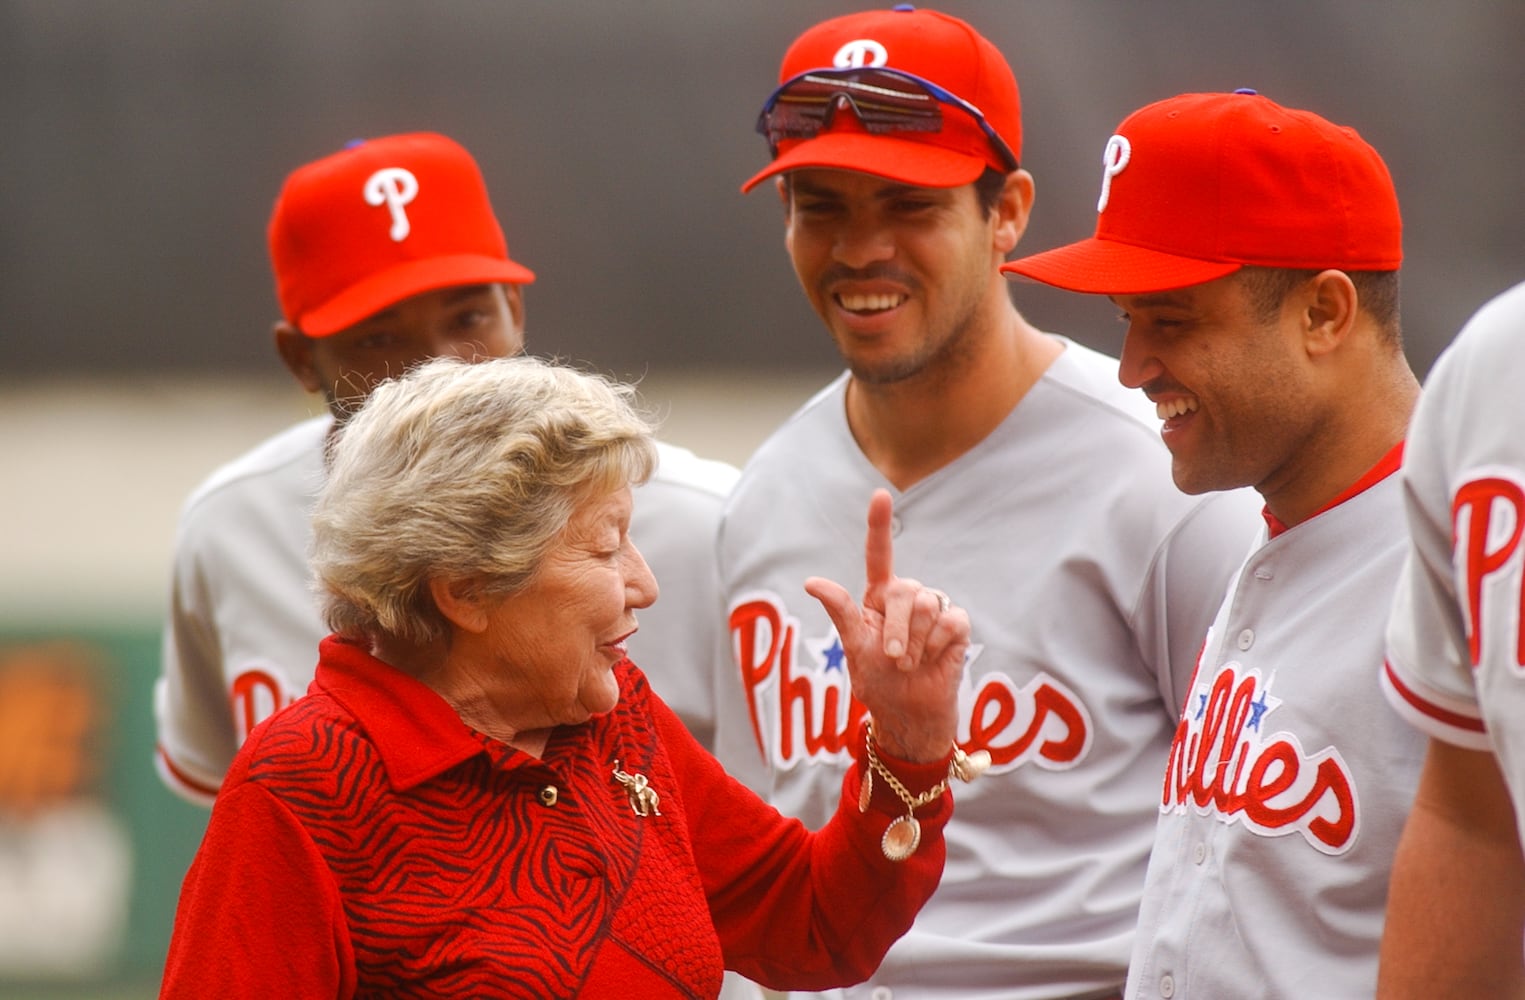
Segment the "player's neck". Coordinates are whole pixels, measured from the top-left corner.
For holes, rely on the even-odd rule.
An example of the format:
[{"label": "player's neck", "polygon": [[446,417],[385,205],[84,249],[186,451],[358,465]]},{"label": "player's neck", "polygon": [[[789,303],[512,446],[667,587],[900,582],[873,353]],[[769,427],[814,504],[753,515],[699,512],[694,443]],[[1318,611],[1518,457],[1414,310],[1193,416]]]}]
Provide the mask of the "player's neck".
[{"label": "player's neck", "polygon": [[1271,513],[1290,528],[1321,512],[1367,474],[1404,438],[1419,395],[1419,382],[1402,361],[1345,381],[1350,388],[1340,395],[1340,403],[1319,424],[1318,436],[1300,446],[1292,463],[1259,488]]},{"label": "player's neck", "polygon": [[891,383],[871,384],[850,378],[846,395],[848,425],[865,456],[897,489],[904,490],[952,462],[983,440],[1006,418],[1063,350],[1061,342],[1036,330],[1009,304],[992,332],[980,337],[959,364]]}]

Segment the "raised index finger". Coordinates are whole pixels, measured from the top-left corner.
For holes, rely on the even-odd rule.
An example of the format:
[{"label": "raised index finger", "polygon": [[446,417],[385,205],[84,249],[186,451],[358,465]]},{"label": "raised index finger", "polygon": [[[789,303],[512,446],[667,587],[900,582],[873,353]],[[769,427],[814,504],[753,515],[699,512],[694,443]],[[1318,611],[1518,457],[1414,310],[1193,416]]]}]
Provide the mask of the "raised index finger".
[{"label": "raised index finger", "polygon": [[871,591],[888,584],[893,576],[893,545],[891,529],[893,510],[893,501],[888,491],[880,488],[871,496],[868,512],[868,527],[865,546],[866,586]]}]

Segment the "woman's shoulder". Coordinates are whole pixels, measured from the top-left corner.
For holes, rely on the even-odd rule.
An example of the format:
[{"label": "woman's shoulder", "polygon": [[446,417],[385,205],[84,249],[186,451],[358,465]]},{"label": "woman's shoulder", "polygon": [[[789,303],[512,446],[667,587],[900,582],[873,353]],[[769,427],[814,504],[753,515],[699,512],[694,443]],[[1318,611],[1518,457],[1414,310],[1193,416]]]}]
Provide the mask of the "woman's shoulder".
[{"label": "woman's shoulder", "polygon": [[265,786],[281,799],[317,788],[334,790],[341,772],[352,774],[363,772],[369,764],[380,765],[377,752],[362,726],[329,695],[315,691],[297,699],[259,724],[245,741],[224,782],[224,789],[231,783],[254,782]]}]

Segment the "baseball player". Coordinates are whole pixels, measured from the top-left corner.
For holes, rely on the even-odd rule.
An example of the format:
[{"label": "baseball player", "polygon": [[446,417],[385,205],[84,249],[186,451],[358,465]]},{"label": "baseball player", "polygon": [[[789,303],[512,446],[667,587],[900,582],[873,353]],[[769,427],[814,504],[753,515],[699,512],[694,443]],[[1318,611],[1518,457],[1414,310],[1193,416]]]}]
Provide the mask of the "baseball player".
[{"label": "baseball player", "polygon": [[718,683],[717,748],[728,769],[754,768],[774,804],[816,826],[829,815],[850,760],[848,741],[864,711],[848,687],[840,638],[796,582],[807,572],[855,580],[856,512],[876,487],[894,493],[896,566],[947,591],[971,616],[973,636],[960,703],[960,743],[971,755],[990,754],[987,776],[960,791],[941,887],[873,977],[848,997],[1102,998],[1122,989],[1156,812],[1160,768],[1202,635],[1259,522],[1254,493],[1188,498],[1170,483],[1169,460],[1140,399],[1117,384],[1117,360],[1031,326],[1015,308],[998,266],[1020,239],[1033,200],[1033,178],[1022,168],[1018,85],[1002,54],[967,23],[934,11],[899,8],[829,19],[805,31],[784,54],[778,87],[758,121],[775,157],[743,190],[773,178],[783,198],[788,250],[804,291],[830,332],[848,368],[775,431],[748,463],[722,517],[720,551],[734,661]]},{"label": "baseball player", "polygon": [[1402,353],[1396,302],[1402,228],[1396,192],[1382,158],[1353,131],[1244,90],[1230,94],[1187,94],[1149,105],[1125,119],[1106,145],[1095,238],[1005,265],[1008,271],[1077,291],[1110,295],[1127,324],[1119,375],[1154,403],[1177,483],[1189,494],[1252,485],[1266,500],[1263,534],[1228,589],[1188,686],[1156,799],[1160,815],[1129,973],[1128,998],[1318,997],[1322,1000],[1372,997],[1392,852],[1413,794],[1423,748],[1415,733],[1376,696],[1372,675],[1382,660],[1383,627],[1404,551],[1398,470],[1405,428],[1420,388]]},{"label": "baseball player", "polygon": [[[170,612],[164,635],[162,672],[155,689],[159,772],[170,789],[209,805],[238,746],[255,724],[305,691],[315,669],[317,642],[327,633],[309,586],[307,517],[324,475],[325,444],[377,381],[431,356],[497,357],[523,350],[523,288],[535,275],[510,257],[478,166],[464,147],[441,135],[419,132],[365,141],[295,170],[286,180],[269,225],[270,251],[285,319],[275,325],[275,341],[283,361],[307,391],[323,393],[330,411],[278,434],[216,472],[191,495],[182,511],[175,544]],[[631,530],[663,588],[663,600],[644,615],[630,653],[703,743],[712,739],[712,663],[724,650],[721,630],[705,628],[693,608],[714,606],[717,596],[712,540],[722,499],[735,479],[736,469],[661,443],[659,470],[637,493]]]},{"label": "baseball player", "polygon": [[1525,797],[1525,687],[1521,686],[1525,649],[1522,613],[1525,577],[1525,393],[1525,285],[1519,285],[1483,306],[1433,366],[1414,419],[1402,470],[1410,534],[1407,557],[1393,604],[1383,685],[1391,705],[1431,738],[1416,797],[1396,858],[1381,957],[1379,996],[1393,999],[1525,995],[1521,942],[1525,919],[1525,861],[1518,836]]}]

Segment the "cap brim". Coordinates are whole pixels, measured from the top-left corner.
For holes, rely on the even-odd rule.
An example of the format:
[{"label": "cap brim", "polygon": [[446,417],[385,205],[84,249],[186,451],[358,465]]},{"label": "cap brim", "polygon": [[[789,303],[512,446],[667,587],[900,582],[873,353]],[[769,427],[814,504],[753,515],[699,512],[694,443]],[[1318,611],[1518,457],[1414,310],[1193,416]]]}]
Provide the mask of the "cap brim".
[{"label": "cap brim", "polygon": [[865,173],[920,187],[957,187],[975,181],[989,164],[983,157],[890,135],[878,135],[855,131],[831,131],[793,145],[773,160],[768,166],[745,182],[740,189],[744,194],[770,177],[793,170],[808,168],[848,170]]},{"label": "cap brim", "polygon": [[409,297],[442,288],[469,285],[498,283],[525,284],[535,281],[534,272],[510,260],[476,255],[453,255],[407,262],[369,276],[319,307],[291,320],[306,335],[314,337],[328,336],[354,325],[360,321]]},{"label": "cap brim", "polygon": [[1244,265],[1236,262],[1202,261],[1108,240],[1091,238],[1079,242],[1002,264],[1001,271],[1076,292],[1110,295],[1148,294],[1187,287],[1218,279],[1241,269]]}]

